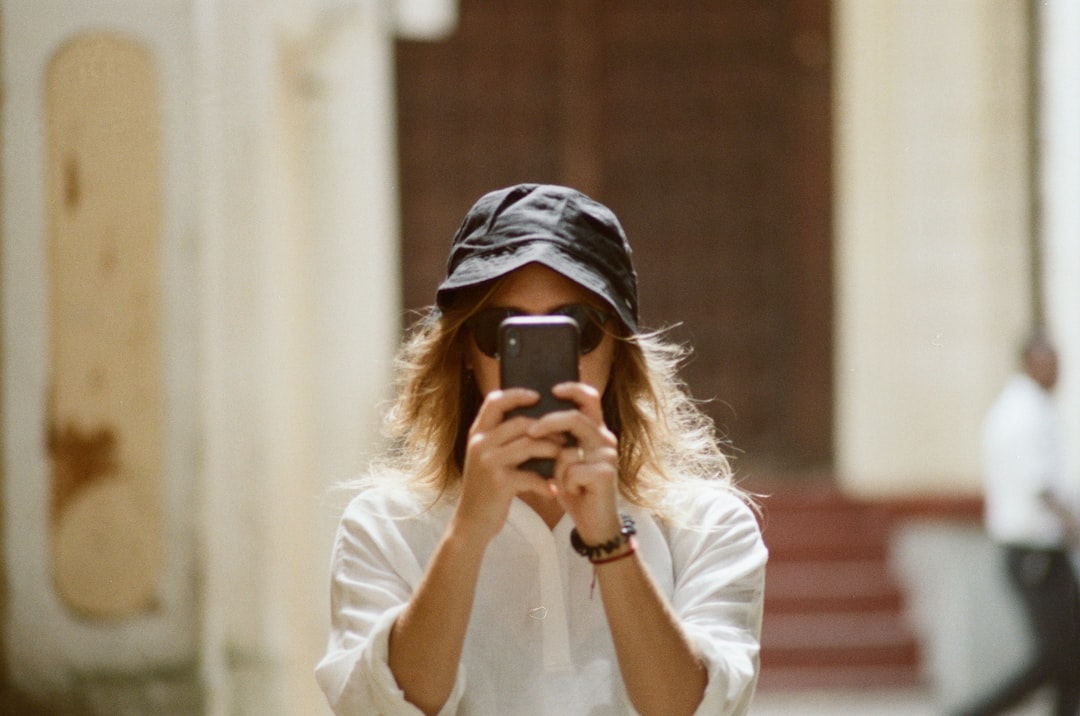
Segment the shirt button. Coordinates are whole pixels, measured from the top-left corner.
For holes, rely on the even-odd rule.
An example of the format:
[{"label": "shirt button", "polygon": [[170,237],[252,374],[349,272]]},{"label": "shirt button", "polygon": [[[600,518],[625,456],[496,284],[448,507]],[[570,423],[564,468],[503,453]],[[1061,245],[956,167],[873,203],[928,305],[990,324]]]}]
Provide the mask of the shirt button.
[{"label": "shirt button", "polygon": [[545,606],[540,606],[538,607],[530,608],[528,611],[529,618],[536,620],[544,620],[547,615],[547,610]]}]

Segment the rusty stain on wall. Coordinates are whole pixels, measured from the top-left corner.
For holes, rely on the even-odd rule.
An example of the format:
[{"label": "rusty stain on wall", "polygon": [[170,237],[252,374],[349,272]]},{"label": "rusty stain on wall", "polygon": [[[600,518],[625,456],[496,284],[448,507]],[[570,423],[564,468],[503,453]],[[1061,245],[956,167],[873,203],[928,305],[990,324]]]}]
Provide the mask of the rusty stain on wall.
[{"label": "rusty stain on wall", "polygon": [[64,202],[65,208],[69,211],[73,211],[78,208],[81,195],[81,188],[79,183],[79,179],[77,162],[73,157],[67,159],[64,164]]},{"label": "rusty stain on wall", "polygon": [[51,511],[52,515],[59,515],[65,506],[80,489],[85,489],[95,481],[117,475],[119,466],[117,454],[117,438],[110,428],[84,430],[70,423],[62,427],[53,425],[48,432],[47,447],[53,470],[52,498]]}]

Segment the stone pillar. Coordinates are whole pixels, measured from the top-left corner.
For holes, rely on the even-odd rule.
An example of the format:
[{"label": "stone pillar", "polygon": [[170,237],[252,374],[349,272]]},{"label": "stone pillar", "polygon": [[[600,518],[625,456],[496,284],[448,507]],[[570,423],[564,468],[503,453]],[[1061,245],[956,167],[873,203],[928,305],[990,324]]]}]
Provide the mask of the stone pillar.
[{"label": "stone pillar", "polygon": [[392,81],[392,7],[381,2],[283,3],[273,16],[227,4],[202,8],[200,96],[214,99],[202,105],[200,146],[205,175],[199,199],[206,301],[202,327],[206,390],[201,412],[206,430],[206,464],[201,518],[207,560],[201,652],[210,695],[209,713],[322,713],[327,709],[312,675],[328,634],[330,547],[341,503],[334,486],[357,475],[376,442],[378,409],[389,392],[389,367],[400,329],[396,162]]},{"label": "stone pillar", "polygon": [[[397,20],[413,33],[448,32],[457,8],[445,0],[411,0],[402,8],[375,0],[258,2],[253,0],[36,0],[3,4],[3,64],[2,351],[3,494],[4,659],[18,688],[43,696],[63,694],[102,713],[313,714],[327,711],[312,674],[327,638],[329,550],[341,503],[331,488],[362,470],[376,440],[376,416],[389,388],[389,368],[401,324],[391,41]],[[49,67],[73,50],[75,85],[90,87],[95,103],[48,102]],[[79,454],[94,471],[73,472],[49,456],[51,434],[54,455]],[[115,296],[98,287],[99,274],[116,280]],[[80,56],[87,43],[104,51]],[[74,209],[96,208],[89,220]]]},{"label": "stone pillar", "polygon": [[858,495],[973,492],[978,489],[978,434],[983,413],[1014,363],[1015,345],[1029,322],[1030,280],[1026,33],[1025,4],[1005,0],[840,0],[834,4],[836,37],[835,185],[836,189],[836,466],[843,488]]},{"label": "stone pillar", "polygon": [[17,687],[44,696],[77,691],[80,700],[97,707],[121,691],[145,699],[144,708],[188,714],[202,703],[197,676],[197,558],[193,530],[194,486],[199,464],[193,395],[197,393],[192,351],[196,304],[189,298],[198,278],[182,208],[190,202],[193,172],[186,108],[191,105],[189,51],[192,29],[179,2],[155,4],[153,11],[124,2],[40,2],[3,4],[2,66],[4,87],[2,232],[3,416],[4,644],[8,676]]},{"label": "stone pillar", "polygon": [[1067,471],[1080,495],[1080,200],[1077,189],[1080,185],[1080,45],[1080,4],[1067,0],[1050,0],[1040,4],[1041,69],[1040,98],[1041,219],[1045,285],[1045,300],[1050,327],[1059,345],[1061,356],[1061,377],[1058,394],[1064,420]]}]

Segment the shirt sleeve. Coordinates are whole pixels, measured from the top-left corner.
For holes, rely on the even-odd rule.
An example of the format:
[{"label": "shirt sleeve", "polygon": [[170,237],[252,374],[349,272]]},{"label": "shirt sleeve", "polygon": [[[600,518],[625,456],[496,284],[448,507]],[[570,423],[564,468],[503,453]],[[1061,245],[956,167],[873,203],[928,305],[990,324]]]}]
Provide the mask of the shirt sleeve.
[{"label": "shirt sleeve", "polygon": [[[367,509],[361,501],[354,501],[348,508],[339,525],[331,562],[331,629],[326,653],[316,668],[316,678],[335,714],[378,714],[386,716],[420,716],[422,712],[406,700],[389,667],[389,636],[395,621],[406,605],[422,573],[417,559],[400,531],[403,522]],[[454,714],[464,691],[465,681],[464,670],[460,665],[454,687],[440,714]]]},{"label": "shirt sleeve", "polygon": [[767,555],[758,524],[750,508],[734,494],[717,490],[695,504],[686,526],[674,529],[670,537],[675,581],[671,605],[685,633],[701,653],[708,669],[708,686],[696,714],[740,715],[748,713],[758,679],[760,664],[760,640]]}]

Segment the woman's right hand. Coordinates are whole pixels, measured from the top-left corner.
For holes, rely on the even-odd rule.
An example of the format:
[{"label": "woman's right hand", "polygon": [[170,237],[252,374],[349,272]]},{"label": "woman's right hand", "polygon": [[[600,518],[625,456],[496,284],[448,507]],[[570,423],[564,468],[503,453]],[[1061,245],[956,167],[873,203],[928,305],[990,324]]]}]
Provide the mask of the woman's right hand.
[{"label": "woman's right hand", "polygon": [[485,545],[501,530],[507,518],[512,500],[517,495],[531,491],[550,498],[550,482],[533,472],[520,470],[518,466],[530,458],[556,458],[563,446],[552,440],[528,436],[528,429],[536,420],[522,415],[505,420],[506,414],[514,409],[535,404],[540,397],[535,391],[521,388],[492,391],[486,396],[469,431],[463,470],[461,495],[454,517],[454,529],[461,535],[467,535]]}]

